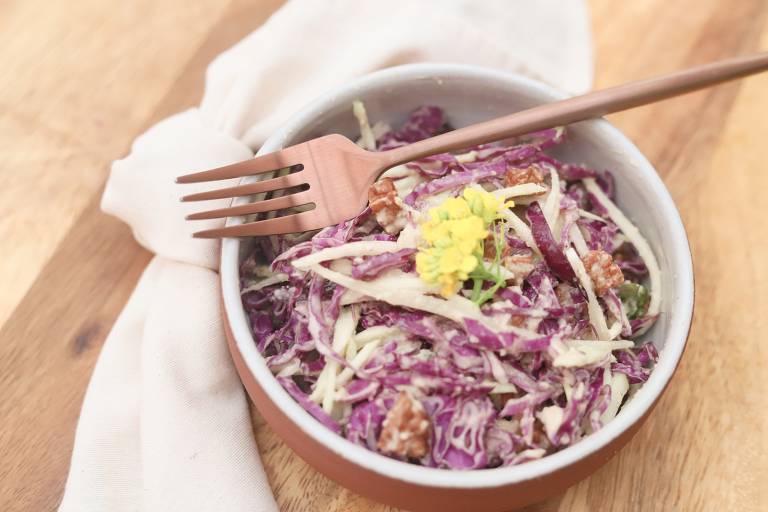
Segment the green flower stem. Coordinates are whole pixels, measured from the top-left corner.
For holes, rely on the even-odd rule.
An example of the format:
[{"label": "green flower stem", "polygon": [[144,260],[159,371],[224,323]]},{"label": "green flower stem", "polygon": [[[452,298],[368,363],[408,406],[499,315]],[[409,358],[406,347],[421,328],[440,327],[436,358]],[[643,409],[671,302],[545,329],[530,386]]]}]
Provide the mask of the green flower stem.
[{"label": "green flower stem", "polygon": [[[478,258],[478,266],[468,275],[474,280],[473,289],[471,300],[480,306],[492,298],[495,293],[505,282],[499,273],[498,269],[499,265],[495,261],[493,266],[496,267],[496,273],[492,272],[485,268],[481,260]],[[490,281],[494,283],[492,287],[484,291],[481,288],[483,281]]]},{"label": "green flower stem", "polygon": [[480,295],[482,291],[482,287],[483,279],[481,278],[473,278],[473,289],[471,299],[473,301],[477,301],[477,300]]},{"label": "green flower stem", "polygon": [[491,299],[496,292],[501,286],[505,281],[497,281],[492,287],[487,290],[482,294],[481,294],[476,303],[480,306],[486,302]]},{"label": "green flower stem", "polygon": [[[471,296],[471,300],[480,306],[492,298],[495,293],[505,282],[501,275],[501,255],[503,251],[505,243],[505,239],[504,234],[506,226],[499,226],[500,229],[495,229],[492,231],[494,240],[495,254],[493,262],[491,262],[490,268],[486,268],[483,262],[483,244],[479,244],[475,254],[478,263],[475,269],[469,274],[469,278],[473,279],[473,290]],[[490,288],[484,291],[482,289],[482,284],[485,280],[494,283]]]}]

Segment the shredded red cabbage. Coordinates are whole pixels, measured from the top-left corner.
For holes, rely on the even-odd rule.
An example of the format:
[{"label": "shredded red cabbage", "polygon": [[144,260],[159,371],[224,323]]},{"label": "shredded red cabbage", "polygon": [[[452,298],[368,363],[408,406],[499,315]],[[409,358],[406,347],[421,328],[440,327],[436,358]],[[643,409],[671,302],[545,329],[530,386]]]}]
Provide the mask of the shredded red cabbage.
[{"label": "shredded red cabbage", "polygon": [[538,202],[534,202],[527,208],[527,215],[535,242],[553,273],[565,282],[575,281],[576,277],[573,269],[564,254],[561,248],[556,242],[548,225],[540,206]]},{"label": "shredded red cabbage", "polygon": [[[259,239],[241,267],[242,299],[257,347],[282,386],[312,417],[351,442],[402,461],[438,468],[464,470],[520,464],[568,447],[612,419],[607,413],[614,391],[611,380],[623,373],[632,387],[646,382],[659,355],[651,342],[613,349],[588,359],[572,359],[572,339],[585,343],[614,343],[597,339],[588,297],[566,253],[574,245],[572,227],[579,231],[588,250],[609,253],[634,293],[646,293],[642,286],[649,269],[600,202],[586,190],[581,180],[594,178],[609,198],[614,197],[613,175],[576,164],[559,162],[544,151],[565,140],[565,128],[540,131],[514,140],[470,148],[460,156],[442,153],[408,164],[412,185],[400,193],[398,207],[406,210],[409,227],[414,233],[428,202],[437,194],[459,196],[465,187],[479,185],[490,191],[510,186],[507,172],[538,166],[552,167],[560,178],[557,222],[548,222],[541,207],[553,183],[545,175],[546,194],[519,201],[513,212],[528,223],[528,236],[507,228],[500,263],[511,276],[473,316],[461,319],[399,306],[354,293],[313,271],[293,266],[295,260],[328,248],[341,248],[350,242],[396,242],[399,236],[386,232],[369,207],[353,219],[305,236],[288,235]],[[370,286],[389,276],[417,276],[414,264],[417,248],[410,245],[375,255],[352,255],[319,264]],[[377,150],[386,150],[421,140],[451,128],[439,107],[427,106],[416,109],[400,129],[388,131],[377,140]],[[597,298],[599,308],[609,324],[619,324],[623,340],[643,331],[655,321],[635,294],[630,317],[622,296],[611,287]],[[411,423],[393,414],[403,392],[409,398]],[[395,440],[409,440],[420,431],[418,443],[383,444],[383,430],[398,429]],[[469,280],[458,296],[469,296],[473,282]],[[393,286],[385,292],[420,294]]]}]

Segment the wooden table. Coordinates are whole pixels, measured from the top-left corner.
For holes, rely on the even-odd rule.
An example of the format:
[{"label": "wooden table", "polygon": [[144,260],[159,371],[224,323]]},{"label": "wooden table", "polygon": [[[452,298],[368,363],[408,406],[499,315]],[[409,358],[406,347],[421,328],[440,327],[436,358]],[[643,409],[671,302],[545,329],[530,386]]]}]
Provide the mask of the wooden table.
[{"label": "wooden table", "polygon": [[[199,101],[205,67],[211,58],[263,22],[281,1],[171,1],[135,0],[131,2],[7,0],[0,7],[0,239],[0,511],[54,510],[60,500],[84,389],[105,337],[149,258],[119,221],[101,214],[97,206],[111,160],[125,155],[132,140],[156,120]],[[690,237],[696,267],[697,309],[689,346],[673,382],[652,417],[628,447],[592,477],[533,510],[764,510],[768,501],[768,395],[764,391],[768,368],[768,198],[768,75],[764,75],[615,116],[610,119],[634,140],[658,169],[679,206]],[[768,3],[764,0],[649,0],[626,2],[592,0],[597,87],[768,47]],[[382,511],[388,509],[348,492],[315,472],[296,457],[254,413],[254,431],[281,510]]]}]

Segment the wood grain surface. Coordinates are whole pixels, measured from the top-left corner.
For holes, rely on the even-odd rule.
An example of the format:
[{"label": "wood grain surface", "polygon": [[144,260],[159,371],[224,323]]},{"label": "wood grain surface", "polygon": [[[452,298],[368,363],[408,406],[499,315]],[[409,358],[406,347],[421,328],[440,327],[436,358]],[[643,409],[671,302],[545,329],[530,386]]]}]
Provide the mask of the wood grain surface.
[{"label": "wood grain surface", "polygon": [[[99,212],[100,195],[111,161],[126,154],[133,139],[155,121],[200,100],[205,66],[215,55],[261,24],[282,1],[134,0],[130,2],[5,0],[0,6],[0,242],[0,511],[49,511],[57,508],[65,481],[76,422],[87,382],[103,341],[149,258],[123,224]],[[695,318],[688,348],[665,397],[635,439],[603,469],[558,497],[529,508],[533,511],[765,510],[768,505],[768,397],[763,389],[768,373],[768,223],[768,143],[768,75],[764,75],[610,117],[655,164],[682,212],[694,254],[697,292]],[[596,62],[596,86],[601,87],[723,57],[768,48],[768,3],[764,0],[638,0],[631,2],[591,0]],[[383,511],[391,510],[347,491],[312,470],[296,457],[254,411],[254,432],[281,511]]]}]

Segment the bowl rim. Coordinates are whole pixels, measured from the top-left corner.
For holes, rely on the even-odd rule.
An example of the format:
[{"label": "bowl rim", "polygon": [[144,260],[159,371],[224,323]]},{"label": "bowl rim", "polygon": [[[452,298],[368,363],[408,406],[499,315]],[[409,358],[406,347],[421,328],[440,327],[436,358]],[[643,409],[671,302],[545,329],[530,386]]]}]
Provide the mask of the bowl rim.
[{"label": "bowl rim", "polygon": [[[652,165],[628,138],[604,119],[589,121],[602,138],[609,139],[634,165],[658,201],[657,205],[668,222],[662,229],[670,230],[673,246],[665,246],[665,251],[679,255],[676,267],[669,269],[677,278],[673,295],[678,303],[679,313],[671,319],[659,360],[648,380],[625,406],[617,417],[598,431],[567,448],[539,459],[514,466],[465,471],[430,468],[396,460],[356,445],[322,425],[296,402],[283,388],[268,368],[253,339],[240,298],[239,279],[239,262],[240,240],[236,238],[223,239],[221,249],[220,279],[224,310],[236,345],[246,365],[259,385],[283,414],[296,424],[302,432],[348,461],[388,478],[427,486],[450,488],[485,488],[509,485],[541,477],[571,465],[603,448],[646,415],[663,392],[674,373],[684,350],[692,320],[694,293],[692,258],[686,233],[679,213],[668,191]],[[546,101],[563,99],[565,94],[548,85],[513,73],[470,65],[441,63],[417,63],[388,68],[363,76],[321,96],[295,114],[272,135],[259,150],[258,155],[277,150],[302,127],[342,103],[349,103],[367,91],[391,86],[395,83],[424,78],[465,78],[492,82]],[[242,224],[241,218],[229,218],[227,225]],[[244,202],[248,198],[239,198],[232,203]]]}]

